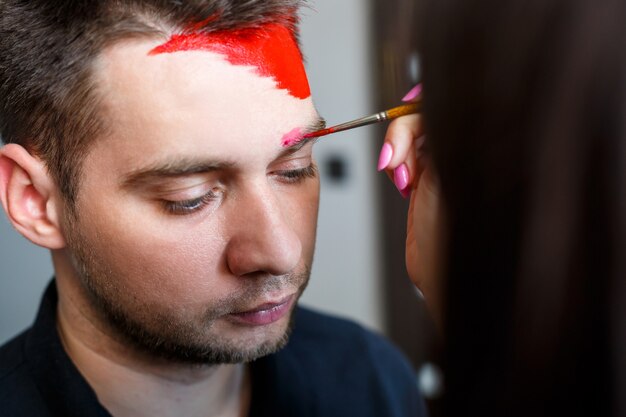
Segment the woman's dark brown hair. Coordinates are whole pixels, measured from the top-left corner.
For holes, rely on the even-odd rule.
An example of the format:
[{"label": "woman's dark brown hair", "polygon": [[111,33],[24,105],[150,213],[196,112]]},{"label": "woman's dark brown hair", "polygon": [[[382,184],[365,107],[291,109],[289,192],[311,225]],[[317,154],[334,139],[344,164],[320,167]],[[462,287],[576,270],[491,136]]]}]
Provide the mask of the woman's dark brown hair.
[{"label": "woman's dark brown hair", "polygon": [[423,56],[424,108],[427,136],[441,180],[448,229],[446,289],[447,299],[445,341],[446,392],[445,411],[446,416],[626,416],[626,343],[626,67],[626,3],[622,0],[481,0],[431,0],[424,6],[420,40]]}]

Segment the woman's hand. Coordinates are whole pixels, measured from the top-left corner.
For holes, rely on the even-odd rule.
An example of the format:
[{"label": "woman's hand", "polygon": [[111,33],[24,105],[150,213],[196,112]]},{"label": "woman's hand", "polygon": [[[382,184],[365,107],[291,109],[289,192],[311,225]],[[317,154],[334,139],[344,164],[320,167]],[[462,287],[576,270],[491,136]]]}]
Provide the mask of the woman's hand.
[{"label": "woman's hand", "polygon": [[438,310],[439,300],[439,287],[438,278],[441,268],[440,259],[442,231],[438,182],[427,151],[424,146],[423,126],[420,115],[409,115],[397,119],[390,124],[380,156],[378,170],[384,170],[405,198],[410,197],[410,203],[407,220],[406,265],[409,276],[413,283],[421,290],[432,309]]}]

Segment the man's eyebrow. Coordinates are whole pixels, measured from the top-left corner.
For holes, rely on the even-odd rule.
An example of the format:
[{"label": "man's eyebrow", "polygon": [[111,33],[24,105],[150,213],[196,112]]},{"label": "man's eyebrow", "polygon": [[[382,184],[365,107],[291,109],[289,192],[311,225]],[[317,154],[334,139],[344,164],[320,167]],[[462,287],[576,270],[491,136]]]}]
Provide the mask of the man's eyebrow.
[{"label": "man's eyebrow", "polygon": [[183,158],[181,159],[158,163],[142,168],[133,171],[124,176],[121,181],[122,187],[127,188],[131,188],[147,184],[165,178],[173,178],[222,170],[228,169],[233,167],[235,163],[229,162],[203,161]]},{"label": "man's eyebrow", "polygon": [[[315,142],[318,138],[303,138],[292,145],[285,147],[280,154],[278,158],[290,155],[296,152],[302,148],[307,144],[311,142]],[[319,116],[301,132],[303,136],[304,135],[326,128],[326,122],[324,118]]]},{"label": "man's eyebrow", "polygon": [[[133,171],[127,174],[121,179],[122,188],[133,188],[166,178],[172,178],[204,173],[229,169],[236,165],[232,162],[204,161],[183,158],[177,160],[167,161],[153,164]],[[308,143],[313,142],[318,138],[303,138],[303,139],[283,149],[278,158],[289,156],[304,147]],[[318,116],[315,120],[302,131],[302,135],[325,128],[326,124],[325,120]]]}]

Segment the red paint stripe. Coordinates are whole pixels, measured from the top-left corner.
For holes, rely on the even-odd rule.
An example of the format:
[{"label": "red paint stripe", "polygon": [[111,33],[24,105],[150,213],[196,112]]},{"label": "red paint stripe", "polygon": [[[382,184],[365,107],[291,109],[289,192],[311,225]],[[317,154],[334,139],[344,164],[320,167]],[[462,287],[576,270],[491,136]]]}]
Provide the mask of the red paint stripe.
[{"label": "red paint stripe", "polygon": [[212,33],[200,33],[180,34],[172,35],[168,41],[150,51],[150,55],[182,51],[199,50],[214,52],[224,55],[232,65],[255,66],[259,75],[273,78],[276,82],[278,88],[288,90],[292,96],[302,99],[310,97],[310,89],[299,48],[291,32],[284,26],[276,24],[267,24],[259,28],[230,31],[223,31]]}]

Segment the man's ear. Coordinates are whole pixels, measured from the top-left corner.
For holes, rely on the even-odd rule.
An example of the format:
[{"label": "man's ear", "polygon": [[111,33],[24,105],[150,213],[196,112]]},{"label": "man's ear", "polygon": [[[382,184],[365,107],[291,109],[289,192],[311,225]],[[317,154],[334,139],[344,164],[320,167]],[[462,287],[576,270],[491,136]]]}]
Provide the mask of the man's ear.
[{"label": "man's ear", "polygon": [[60,249],[66,246],[60,223],[61,202],[57,194],[57,187],[49,175],[44,163],[40,159],[33,156],[22,146],[15,144],[8,144],[0,149],[0,200],[10,222],[22,235],[35,244],[50,249]]}]

